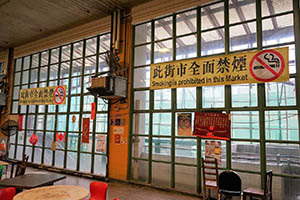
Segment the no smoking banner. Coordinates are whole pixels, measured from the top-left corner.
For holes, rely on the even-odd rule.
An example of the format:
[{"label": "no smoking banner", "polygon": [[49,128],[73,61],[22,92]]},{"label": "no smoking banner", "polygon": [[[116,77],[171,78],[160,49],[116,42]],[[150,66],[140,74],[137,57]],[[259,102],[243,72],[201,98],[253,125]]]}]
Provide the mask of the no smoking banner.
[{"label": "no smoking banner", "polygon": [[54,94],[54,100],[56,104],[63,104],[65,103],[66,95],[66,91],[65,87],[61,86],[59,86],[55,89]]},{"label": "no smoking banner", "polygon": [[252,76],[255,80],[262,82],[266,82],[275,81],[275,80],[280,78],[285,73],[283,72],[288,73],[287,69],[288,67],[286,63],[288,58],[288,56],[284,56],[279,52],[275,50],[264,50],[255,54],[252,58],[250,62],[249,69]]}]

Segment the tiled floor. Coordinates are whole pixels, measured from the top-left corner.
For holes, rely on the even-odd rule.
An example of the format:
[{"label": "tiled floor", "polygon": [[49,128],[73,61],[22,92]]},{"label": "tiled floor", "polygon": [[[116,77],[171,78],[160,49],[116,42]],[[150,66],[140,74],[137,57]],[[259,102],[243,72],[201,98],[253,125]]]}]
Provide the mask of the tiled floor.
[{"label": "tiled floor", "polygon": [[[110,181],[108,188],[108,200],[113,200],[116,196],[121,200],[199,200],[199,197],[187,196],[179,193],[171,192],[164,191],[148,187],[145,187],[132,184],[118,182],[116,181]],[[91,179],[73,176],[67,175],[66,174],[67,178],[57,182],[54,184],[67,185],[79,185],[88,189],[89,189],[89,185],[91,181],[95,180]],[[27,168],[25,173],[54,173],[48,171],[31,168]]]}]

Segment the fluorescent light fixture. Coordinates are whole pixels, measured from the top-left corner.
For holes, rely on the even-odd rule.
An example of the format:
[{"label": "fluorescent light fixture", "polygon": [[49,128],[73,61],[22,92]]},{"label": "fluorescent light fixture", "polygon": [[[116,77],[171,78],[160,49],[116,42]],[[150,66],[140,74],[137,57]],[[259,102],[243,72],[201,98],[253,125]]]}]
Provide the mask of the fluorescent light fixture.
[{"label": "fluorescent light fixture", "polygon": [[165,53],[170,52],[170,49],[168,48],[160,48],[158,51],[161,53]]}]

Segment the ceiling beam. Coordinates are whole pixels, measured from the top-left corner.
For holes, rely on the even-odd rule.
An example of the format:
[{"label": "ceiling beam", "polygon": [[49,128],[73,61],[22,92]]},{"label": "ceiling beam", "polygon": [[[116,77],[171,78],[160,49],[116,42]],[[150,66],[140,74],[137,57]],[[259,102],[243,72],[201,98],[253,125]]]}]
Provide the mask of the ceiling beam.
[{"label": "ceiling beam", "polygon": [[[273,8],[272,1],[270,0],[266,0],[266,1],[270,14],[273,15],[275,14],[274,6]],[[274,30],[277,31],[278,31],[278,24],[276,20],[276,18],[272,17],[274,18],[271,18],[273,26],[274,26]]]},{"label": "ceiling beam", "polygon": [[[204,10],[211,24],[215,27],[219,27],[220,25],[217,20],[214,14],[212,14],[211,9],[209,7],[205,7]],[[222,30],[218,29],[216,30],[218,34],[222,39],[223,41],[225,37],[224,35],[224,32]]]},{"label": "ceiling beam", "polygon": [[[172,32],[171,28],[167,25],[165,24],[166,23],[161,21],[163,20],[158,20],[157,23],[162,26],[163,30],[164,28],[165,30],[168,34],[172,36],[173,35]],[[180,48],[183,48],[184,51],[186,51],[185,46],[186,46],[183,41],[179,38],[178,38],[176,42],[177,42]],[[175,48],[177,47],[172,47]]]},{"label": "ceiling beam", "polygon": [[[232,0],[233,5],[241,21],[246,21],[246,19],[244,14],[241,8],[238,4],[237,0]],[[251,32],[250,29],[248,25],[249,24],[244,24],[246,23],[242,24],[244,29],[248,36],[249,34],[250,36]]]}]

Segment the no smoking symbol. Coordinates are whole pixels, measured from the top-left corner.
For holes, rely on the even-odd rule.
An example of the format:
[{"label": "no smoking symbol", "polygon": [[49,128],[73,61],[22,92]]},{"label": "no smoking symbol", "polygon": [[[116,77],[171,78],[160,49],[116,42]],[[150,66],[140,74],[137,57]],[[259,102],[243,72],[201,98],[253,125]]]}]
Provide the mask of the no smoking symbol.
[{"label": "no smoking symbol", "polygon": [[253,78],[254,78],[259,81],[265,82],[272,81],[276,79],[283,73],[285,66],[285,62],[283,56],[278,52],[274,50],[265,50],[256,54],[252,59],[250,63],[250,72]]},{"label": "no smoking symbol", "polygon": [[66,96],[66,92],[64,88],[60,86],[58,87],[57,87],[54,93],[55,98],[54,99],[55,103],[58,104],[62,104],[64,101]]}]

